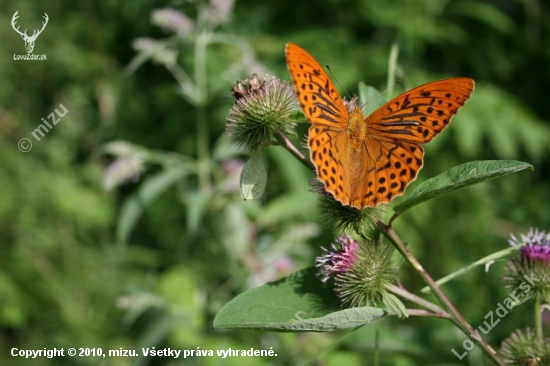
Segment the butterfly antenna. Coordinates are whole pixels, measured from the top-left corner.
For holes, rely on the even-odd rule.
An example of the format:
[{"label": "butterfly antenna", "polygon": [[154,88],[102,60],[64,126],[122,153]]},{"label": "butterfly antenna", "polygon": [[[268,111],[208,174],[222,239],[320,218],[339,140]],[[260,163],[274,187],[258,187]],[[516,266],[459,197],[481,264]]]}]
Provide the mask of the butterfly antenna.
[{"label": "butterfly antenna", "polygon": [[401,80],[399,80],[396,82],[390,87],[383,92],[378,95],[370,100],[366,102],[365,103],[362,107],[361,105],[361,109],[373,100],[381,96],[390,90],[398,84],[401,83]]},{"label": "butterfly antenna", "polygon": [[331,74],[333,78],[338,84],[341,88],[347,95],[350,99],[351,101],[352,97],[349,94],[343,87],[335,77],[328,64],[325,64],[326,68],[328,69]]}]

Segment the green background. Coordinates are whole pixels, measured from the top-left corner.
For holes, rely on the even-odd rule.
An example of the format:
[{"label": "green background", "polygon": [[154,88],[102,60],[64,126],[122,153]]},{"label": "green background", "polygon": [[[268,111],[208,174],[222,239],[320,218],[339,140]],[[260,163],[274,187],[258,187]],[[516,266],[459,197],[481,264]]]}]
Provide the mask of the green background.
[{"label": "green background", "polygon": [[[348,332],[291,334],[211,329],[213,317],[222,306],[239,293],[313,264],[316,255],[334,240],[334,234],[320,222],[316,195],[308,191],[311,173],[282,148],[270,147],[263,156],[269,174],[265,195],[260,201],[242,201],[238,189],[239,172],[248,155],[234,148],[223,130],[234,100],[229,94],[233,82],[256,73],[290,80],[284,60],[284,44],[291,41],[301,45],[323,64],[327,63],[350,95],[356,93],[359,80],[384,91],[387,87],[388,60],[392,44],[399,48],[396,77],[404,81],[389,92],[394,96],[408,88],[443,77],[468,76],[476,81],[476,90],[446,131],[426,146],[425,166],[412,186],[459,164],[474,160],[509,159],[528,162],[536,168],[475,186],[421,204],[400,217],[393,226],[434,279],[508,246],[509,233],[525,233],[532,227],[550,230],[549,148],[550,144],[550,6],[546,0],[395,0],[237,1],[232,8],[227,0],[206,1],[26,1],[0,3],[0,269],[0,359],[12,365],[296,365],[316,357],[316,365],[373,365],[374,325],[365,326],[341,339]],[[460,362],[450,350],[461,352],[465,336],[445,320],[413,317],[403,321],[393,317],[380,320],[380,365],[483,365],[479,349]],[[278,357],[110,358],[79,357],[27,360],[9,356],[12,349],[70,348],[135,349],[150,347],[187,350],[274,349]],[[499,277],[506,262],[498,262],[487,273],[479,267],[442,288],[474,328],[507,296]],[[146,165],[138,177],[107,191],[103,185],[108,166],[117,158],[108,142],[125,140],[133,154],[141,154]],[[515,329],[532,326],[532,308],[528,302],[507,315],[484,339],[496,347]],[[152,23],[151,12],[168,6],[183,12],[195,23],[195,31],[180,37]],[[22,38],[11,28],[11,17],[18,9],[20,30],[39,28],[45,11],[50,21],[36,41],[34,55],[47,54],[47,61],[15,61],[13,56],[26,54]],[[61,103],[69,112],[38,142],[31,133]],[[399,271],[403,286],[416,293],[424,285],[406,264]],[[159,48],[147,54],[132,48],[135,38],[153,38]],[[211,35],[203,58],[196,54],[204,31]],[[20,152],[17,142],[24,137],[33,141],[32,151]],[[182,69],[198,86],[189,93],[181,77]],[[305,124],[297,127],[297,145],[308,128]],[[544,317],[548,335],[550,318]]]}]

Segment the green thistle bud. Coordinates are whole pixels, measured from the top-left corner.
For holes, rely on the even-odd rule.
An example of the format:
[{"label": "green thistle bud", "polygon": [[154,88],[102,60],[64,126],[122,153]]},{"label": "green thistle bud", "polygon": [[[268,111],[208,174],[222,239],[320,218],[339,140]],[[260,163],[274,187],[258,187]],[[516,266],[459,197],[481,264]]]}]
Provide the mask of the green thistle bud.
[{"label": "green thistle bud", "polygon": [[351,231],[359,233],[375,227],[375,221],[380,220],[384,213],[385,205],[381,205],[375,208],[371,207],[367,207],[361,210],[354,207],[342,205],[340,202],[335,200],[332,194],[326,191],[322,183],[316,177],[310,181],[311,191],[319,194],[319,206],[321,210],[321,220],[329,226],[333,227],[335,231],[342,232],[349,232]]},{"label": "green thistle bud", "polygon": [[395,281],[397,268],[393,258],[393,247],[373,240],[369,240],[365,242],[359,242],[347,235],[337,237],[337,243],[332,244],[332,249],[321,248],[326,253],[316,259],[316,265],[319,269],[319,276],[324,283],[333,276],[336,285],[335,290],[343,305],[352,307],[363,306],[375,306],[388,293],[386,287]]},{"label": "green thistle bud", "polygon": [[510,260],[503,273],[502,279],[506,287],[510,292],[520,290],[524,299],[533,299],[542,303],[546,303],[550,302],[550,234],[531,229],[527,235],[521,235],[521,241],[512,235],[509,241],[512,246],[521,246],[518,255]]},{"label": "green thistle bud", "polygon": [[550,338],[542,341],[537,340],[536,336],[534,331],[528,328],[525,331],[517,330],[508,338],[502,343],[501,348],[499,352],[507,364],[517,365],[550,366]]},{"label": "green thistle bud", "polygon": [[227,118],[226,131],[234,140],[237,145],[245,145],[251,152],[255,152],[261,148],[263,144],[271,141],[275,132],[292,133],[295,125],[292,121],[291,114],[300,110],[293,88],[289,83],[275,79],[261,81],[255,73],[252,79],[243,79],[232,87],[232,94],[238,99]]}]

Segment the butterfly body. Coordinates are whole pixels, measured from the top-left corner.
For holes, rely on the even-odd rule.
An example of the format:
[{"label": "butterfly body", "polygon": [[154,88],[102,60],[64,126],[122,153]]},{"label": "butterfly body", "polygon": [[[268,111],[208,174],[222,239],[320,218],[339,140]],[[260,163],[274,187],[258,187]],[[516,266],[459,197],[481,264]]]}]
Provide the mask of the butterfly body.
[{"label": "butterfly body", "polygon": [[326,191],[343,204],[362,209],[391,201],[395,197],[402,195],[407,185],[416,179],[418,171],[422,168],[424,152],[420,144],[428,142],[448,125],[452,117],[468,98],[473,90],[475,82],[468,78],[453,78],[436,81],[415,88],[389,101],[366,118],[360,108],[354,105],[347,109],[327,74],[313,57],[297,45],[290,43],[286,47],[287,64],[302,110],[311,123],[308,138],[310,157],[316,168],[317,177],[324,185]]},{"label": "butterfly body", "polygon": [[354,111],[353,111],[349,117],[348,125],[347,130],[348,128],[348,134],[350,138],[358,143],[365,140],[367,136],[367,130],[366,125],[364,122],[364,117],[363,113],[359,107],[355,107]]}]

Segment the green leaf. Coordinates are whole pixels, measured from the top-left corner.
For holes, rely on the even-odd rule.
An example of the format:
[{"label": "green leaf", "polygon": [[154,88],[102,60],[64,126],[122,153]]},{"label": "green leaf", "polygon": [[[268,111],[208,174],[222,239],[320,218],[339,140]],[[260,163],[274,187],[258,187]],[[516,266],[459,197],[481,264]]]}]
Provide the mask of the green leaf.
[{"label": "green leaf", "polygon": [[448,9],[449,13],[469,16],[482,22],[490,26],[501,33],[508,34],[514,31],[516,27],[513,21],[503,12],[496,7],[490,4],[487,4],[474,1],[463,1],[457,2],[453,2],[453,6]]},{"label": "green leaf", "polygon": [[260,198],[263,195],[267,181],[267,172],[259,155],[258,154],[251,157],[246,163],[241,173],[240,181],[241,197],[246,200],[252,200]]},{"label": "green leaf", "polygon": [[208,194],[199,192],[185,192],[187,197],[186,196],[187,220],[187,234],[192,236],[196,234],[200,227],[202,223],[212,196]]},{"label": "green leaf", "polygon": [[281,176],[284,180],[285,187],[295,192],[305,192],[309,190],[309,181],[311,177],[311,170],[305,168],[303,164],[296,159],[292,158],[288,151],[280,148],[272,148],[267,150],[267,153],[272,161],[275,163]]},{"label": "green leaf", "polygon": [[464,187],[520,171],[529,168],[533,170],[533,166],[523,162],[508,160],[492,160],[488,161],[473,161],[450,169],[422,183],[414,190],[409,198],[400,204],[394,207],[394,211],[399,214],[416,205],[435,197],[446,194]]},{"label": "green leaf", "polygon": [[124,203],[122,207],[117,225],[117,238],[119,242],[123,243],[127,242],[132,231],[142,214],[145,208],[171,185],[190,172],[183,169],[167,169],[149,178],[143,182],[135,194],[131,195]]},{"label": "green leaf", "polygon": [[309,123],[303,112],[299,111],[294,111],[296,112],[292,112],[289,116],[289,122],[294,123]]},{"label": "green leaf", "polygon": [[316,269],[311,267],[300,271],[280,280],[249,290],[233,299],[218,312],[214,320],[214,328],[239,328],[288,332],[297,332],[314,331],[318,332],[354,328],[368,323],[387,314],[382,309],[366,307],[354,308],[340,310],[339,301],[332,287],[321,282],[315,275]]},{"label": "green leaf", "polygon": [[409,316],[405,306],[398,297],[390,293],[386,293],[385,295],[384,293],[382,300],[385,305],[394,312],[401,319],[408,318]]},{"label": "green leaf", "polygon": [[306,191],[296,192],[283,194],[269,201],[258,214],[256,222],[260,228],[264,228],[268,226],[280,224],[286,221],[296,222],[297,218],[304,218],[304,217],[312,219],[318,215],[317,206],[317,195],[311,193]]},{"label": "green leaf", "polygon": [[364,82],[359,82],[359,105],[361,106],[365,105],[363,112],[366,117],[371,114],[385,103],[385,99],[377,89],[371,86],[367,86]]}]

